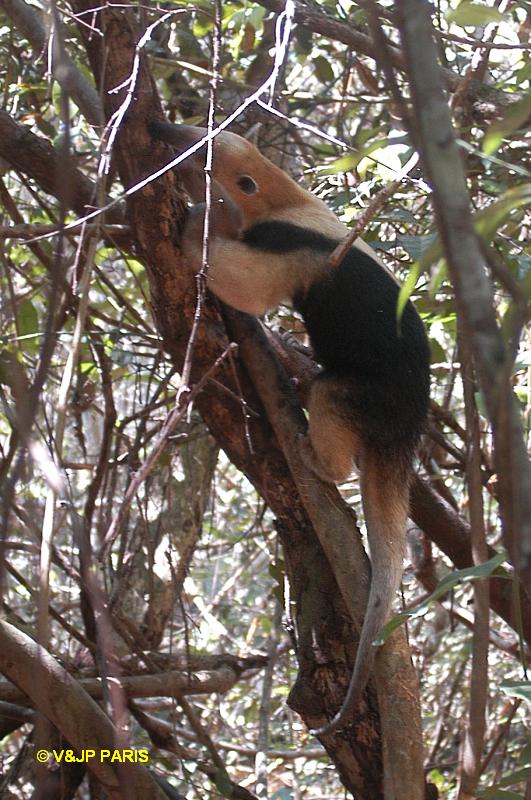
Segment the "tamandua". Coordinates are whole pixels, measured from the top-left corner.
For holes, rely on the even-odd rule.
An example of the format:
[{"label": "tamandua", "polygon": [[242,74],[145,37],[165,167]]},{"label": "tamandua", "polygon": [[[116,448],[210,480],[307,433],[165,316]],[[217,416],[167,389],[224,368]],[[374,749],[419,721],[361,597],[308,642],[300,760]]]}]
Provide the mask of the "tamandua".
[{"label": "tamandua", "polygon": [[[401,577],[413,455],[425,423],[429,399],[429,350],[424,326],[410,301],[399,318],[397,314],[398,285],[367,245],[359,239],[338,266],[330,269],[326,261],[348,231],[321,200],[312,195],[261,154],[254,145],[234,133],[222,132],[216,137],[212,173],[212,200],[208,286],[221,300],[242,311],[260,315],[289,300],[303,318],[317,360],[323,369],[312,383],[308,406],[310,431],[301,441],[301,456],[308,467],[328,483],[346,481],[355,464],[360,468],[362,497],[370,549],[372,572],[370,595],[352,676],[345,700],[334,719],[316,733],[328,733],[347,724],[358,704],[371,672],[374,656],[373,642],[388,617]],[[191,211],[183,233],[182,244],[185,260],[196,273],[201,267],[205,188],[204,147],[176,168],[195,206]],[[153,121],[150,125],[151,134],[183,151],[206,137],[206,129]]]}]

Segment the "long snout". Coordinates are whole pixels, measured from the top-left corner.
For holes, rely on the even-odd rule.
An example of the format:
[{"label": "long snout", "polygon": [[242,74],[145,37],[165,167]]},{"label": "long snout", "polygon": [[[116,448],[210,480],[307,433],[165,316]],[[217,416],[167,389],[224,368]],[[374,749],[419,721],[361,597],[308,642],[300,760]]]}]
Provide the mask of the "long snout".
[{"label": "long snout", "polygon": [[148,129],[153,138],[166,142],[176,148],[179,152],[183,152],[206,137],[207,131],[205,128],[180,124],[173,124],[163,121],[151,121],[148,125]]}]

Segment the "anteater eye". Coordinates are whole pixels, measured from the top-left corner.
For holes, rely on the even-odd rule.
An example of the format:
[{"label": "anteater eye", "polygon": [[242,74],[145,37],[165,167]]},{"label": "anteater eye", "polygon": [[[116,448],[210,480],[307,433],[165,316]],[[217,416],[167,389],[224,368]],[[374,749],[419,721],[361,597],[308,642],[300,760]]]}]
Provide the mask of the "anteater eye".
[{"label": "anteater eye", "polygon": [[255,194],[258,188],[257,184],[253,178],[247,175],[243,175],[238,179],[237,184],[243,193],[249,195]]}]

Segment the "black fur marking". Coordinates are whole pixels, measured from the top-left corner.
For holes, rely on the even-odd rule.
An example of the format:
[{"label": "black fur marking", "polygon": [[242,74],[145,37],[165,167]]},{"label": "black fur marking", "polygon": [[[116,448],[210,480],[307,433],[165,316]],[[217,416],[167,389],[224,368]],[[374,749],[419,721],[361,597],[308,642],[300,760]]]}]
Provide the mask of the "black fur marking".
[{"label": "black fur marking", "polygon": [[[353,247],[338,267],[331,270],[326,277],[312,285],[307,293],[293,298],[294,306],[303,316],[317,359],[324,367],[321,378],[333,377],[342,381],[347,396],[341,402],[355,425],[359,425],[367,439],[382,448],[411,455],[422,432],[429,404],[429,347],[422,322],[410,301],[397,321],[398,286],[382,267],[368,254]],[[289,223],[269,222],[258,224],[244,233],[243,241],[253,248],[277,254],[306,250],[309,263],[316,251],[326,256],[332,253],[339,242],[313,231]]]},{"label": "black fur marking", "polygon": [[274,253],[284,253],[293,252],[300,249],[308,249],[321,252],[332,252],[337,242],[321,234],[294,224],[280,221],[260,223],[245,231],[242,240],[252,248]]}]

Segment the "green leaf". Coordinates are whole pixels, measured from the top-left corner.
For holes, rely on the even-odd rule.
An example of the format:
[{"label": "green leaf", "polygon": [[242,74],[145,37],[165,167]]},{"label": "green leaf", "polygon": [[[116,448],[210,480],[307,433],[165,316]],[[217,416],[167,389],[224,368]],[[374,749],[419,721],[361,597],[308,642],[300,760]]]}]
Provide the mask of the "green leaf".
[{"label": "green leaf", "polygon": [[523,749],[518,759],[519,763],[527,766],[531,766],[531,738],[526,744]]},{"label": "green leaf", "polygon": [[332,175],[349,172],[356,168],[362,159],[369,155],[376,150],[380,149],[382,145],[382,140],[376,140],[366,147],[356,151],[347,154],[341,157],[322,169],[319,169],[319,173],[323,175]]},{"label": "green leaf", "polygon": [[96,365],[94,361],[81,361],[79,364],[79,370],[82,375],[87,375],[91,372],[96,370]]},{"label": "green leaf", "polygon": [[374,644],[379,645],[383,644],[394,630],[407,620],[423,616],[433,602],[446,594],[459,583],[489,577],[507,558],[506,552],[499,552],[489,560],[479,565],[451,572],[444,576],[432,594],[416,607],[394,616],[387,624],[382,627]]},{"label": "green leaf", "polygon": [[312,59],[316,75],[322,83],[328,83],[334,80],[335,75],[329,60],[323,56],[319,55]]},{"label": "green leaf", "polygon": [[18,330],[21,348],[25,351],[31,353],[35,352],[38,348],[37,334],[39,333],[39,319],[37,310],[31,300],[25,299],[19,305],[17,309]]},{"label": "green leaf", "polygon": [[507,695],[521,698],[531,705],[531,681],[506,681],[500,684],[500,689]]},{"label": "green leaf", "polygon": [[430,346],[430,363],[440,363],[446,361],[447,359],[445,350],[439,342],[431,338],[430,338],[429,342]]},{"label": "green leaf", "polygon": [[227,797],[227,798],[232,796],[233,787],[229,777],[227,773],[224,769],[218,769],[217,773],[216,771],[214,782],[216,787],[219,791],[223,797]]},{"label": "green leaf", "polygon": [[266,13],[266,9],[261,6],[256,6],[247,9],[246,13],[248,22],[253,26],[256,31],[260,30],[262,26],[264,17]]},{"label": "green leaf", "polygon": [[412,267],[407,278],[400,289],[396,312],[396,318],[398,323],[400,322],[405,306],[414,289],[420,273],[420,262],[416,262]]},{"label": "green leaf", "polygon": [[332,175],[349,172],[357,166],[362,157],[359,152],[354,152],[340,157],[327,166],[319,170],[319,173],[325,175]]},{"label": "green leaf", "polygon": [[516,770],[508,775],[504,775],[498,783],[497,786],[507,786],[526,781],[527,782],[531,777],[531,767],[527,767],[522,769]]},{"label": "green leaf", "polygon": [[420,259],[424,253],[428,251],[429,247],[433,244],[437,237],[435,233],[423,235],[398,234],[396,238],[396,243],[402,247],[407,253],[411,259],[416,261]]},{"label": "green leaf", "polygon": [[477,27],[481,27],[491,23],[504,21],[505,17],[502,13],[491,7],[483,4],[472,2],[465,0],[455,9],[446,14],[446,18],[448,22],[452,22],[461,27],[470,26]]},{"label": "green leaf", "polygon": [[507,109],[502,118],[493,122],[489,127],[484,137],[483,144],[483,151],[486,155],[490,155],[496,151],[502,143],[503,139],[525,124],[531,115],[531,93],[529,93],[513,104]]},{"label": "green leaf", "polygon": [[497,200],[486,209],[477,213],[474,218],[477,232],[488,242],[493,238],[506,218],[515,210],[528,205],[531,200],[531,183],[526,183],[512,189],[509,189]]}]

